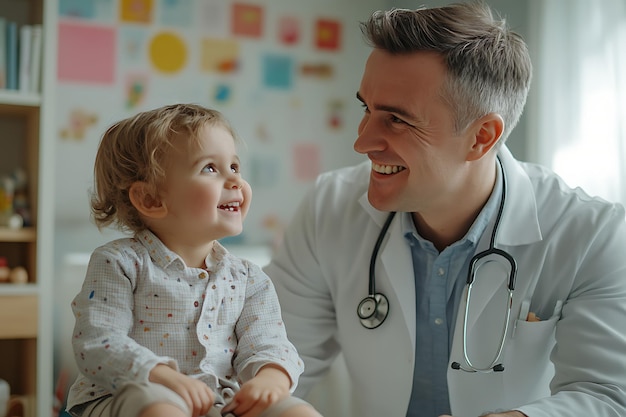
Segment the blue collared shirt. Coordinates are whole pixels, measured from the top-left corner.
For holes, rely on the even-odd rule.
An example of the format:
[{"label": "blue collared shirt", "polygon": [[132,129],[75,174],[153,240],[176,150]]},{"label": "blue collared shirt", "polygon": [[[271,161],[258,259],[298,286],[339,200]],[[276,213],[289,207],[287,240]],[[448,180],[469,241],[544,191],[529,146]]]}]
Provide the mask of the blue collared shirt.
[{"label": "blue collared shirt", "polygon": [[411,249],[414,270],[416,305],[416,343],[414,375],[412,393],[406,417],[435,417],[451,413],[449,402],[447,379],[448,365],[456,319],[462,293],[466,284],[468,270],[471,259],[475,253],[480,239],[490,221],[497,212],[501,194],[501,180],[499,170],[492,194],[467,233],[463,238],[439,252],[431,242],[421,237],[415,227],[411,213],[402,213],[401,220],[405,238]]}]

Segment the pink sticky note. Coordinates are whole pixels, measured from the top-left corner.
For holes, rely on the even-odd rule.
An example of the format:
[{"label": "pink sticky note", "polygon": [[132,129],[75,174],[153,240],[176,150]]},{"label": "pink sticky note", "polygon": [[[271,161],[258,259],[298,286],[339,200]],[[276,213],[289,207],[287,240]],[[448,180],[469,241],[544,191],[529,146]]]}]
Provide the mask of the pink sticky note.
[{"label": "pink sticky note", "polygon": [[293,163],[295,178],[302,181],[310,181],[315,179],[320,172],[321,162],[321,152],[318,144],[310,143],[297,143],[293,145]]},{"label": "pink sticky note", "polygon": [[116,42],[116,34],[114,29],[110,27],[98,26],[91,24],[87,25],[78,23],[61,22],[59,26],[58,37],[58,59],[57,63],[58,77],[59,81],[84,82],[102,84],[112,84],[114,80],[116,56],[115,48]]}]

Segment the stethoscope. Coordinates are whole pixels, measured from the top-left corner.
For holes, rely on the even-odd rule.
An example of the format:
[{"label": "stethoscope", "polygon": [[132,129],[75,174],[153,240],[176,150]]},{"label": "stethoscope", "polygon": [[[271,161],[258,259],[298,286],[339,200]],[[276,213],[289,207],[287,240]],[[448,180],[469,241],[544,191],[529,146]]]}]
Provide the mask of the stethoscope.
[{"label": "stethoscope", "polygon": [[[484,373],[504,371],[503,365],[498,363],[503,351],[510,319],[517,267],[514,258],[508,253],[495,247],[495,241],[503,212],[506,194],[506,180],[504,171],[498,157],[498,164],[500,169],[502,180],[501,199],[491,237],[488,249],[475,255],[470,261],[467,282],[468,290],[463,322],[463,353],[467,367],[463,367],[458,361],[451,364],[452,369],[468,372],[479,372]],[[495,262],[496,259],[508,266],[509,270],[507,289],[508,298],[506,314],[498,349],[491,363],[486,367],[476,367],[469,357],[467,345],[467,329],[471,296],[478,269],[487,262]],[[361,323],[366,329],[374,329],[380,326],[388,316],[389,310],[389,303],[387,298],[384,294],[376,292],[375,283],[375,263],[382,243],[396,212],[390,212],[383,226],[375,244],[370,260],[369,275],[369,291],[367,296],[358,304],[357,313]]]}]

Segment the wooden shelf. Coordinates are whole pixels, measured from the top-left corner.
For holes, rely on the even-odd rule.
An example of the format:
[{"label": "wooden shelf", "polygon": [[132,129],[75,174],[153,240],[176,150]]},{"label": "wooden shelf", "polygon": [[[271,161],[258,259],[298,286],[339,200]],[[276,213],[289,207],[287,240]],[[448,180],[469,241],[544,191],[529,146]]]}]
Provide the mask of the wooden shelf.
[{"label": "wooden shelf", "polygon": [[54,385],[53,352],[53,286],[52,273],[54,269],[53,222],[53,197],[54,127],[55,119],[52,104],[52,95],[55,79],[58,0],[0,0],[0,16],[17,24],[19,28],[27,24],[41,24],[43,28],[41,93],[0,89],[0,175],[11,175],[19,170],[26,174],[26,187],[22,190],[30,211],[29,225],[36,226],[14,229],[0,226],[0,256],[6,258],[9,268],[24,267],[28,274],[28,284],[0,283],[0,377],[10,383],[12,394],[29,398],[32,405],[26,414],[30,417],[50,415],[53,405]]},{"label": "wooden shelf", "polygon": [[0,106],[14,106],[35,107],[39,107],[41,104],[41,95],[33,93],[24,93],[14,90],[0,89]]},{"label": "wooden shelf", "polygon": [[35,295],[14,295],[8,296],[0,295],[0,316],[3,318],[0,321],[0,339],[15,339],[36,338],[38,335],[38,297]]},{"label": "wooden shelf", "polygon": [[22,242],[27,243],[32,242],[36,242],[37,236],[36,230],[33,228],[28,227],[28,228],[13,229],[2,227],[0,227],[0,242]]}]

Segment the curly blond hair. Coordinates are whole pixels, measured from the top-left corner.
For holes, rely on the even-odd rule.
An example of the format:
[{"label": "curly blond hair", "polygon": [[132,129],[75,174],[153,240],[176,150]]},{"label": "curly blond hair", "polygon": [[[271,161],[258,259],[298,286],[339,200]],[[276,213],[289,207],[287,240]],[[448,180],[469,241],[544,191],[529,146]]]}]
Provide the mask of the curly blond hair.
[{"label": "curly blond hair", "polygon": [[91,210],[93,219],[99,229],[109,226],[128,232],[137,232],[147,228],[142,218],[131,202],[129,192],[131,185],[136,182],[144,182],[151,195],[158,196],[159,187],[165,178],[164,163],[165,157],[171,149],[197,143],[201,129],[206,126],[220,126],[230,132],[234,139],[238,140],[236,132],[221,112],[194,104],[174,104],[139,113],[116,123],[107,129],[100,142],[94,165],[94,188],[91,192]]}]

